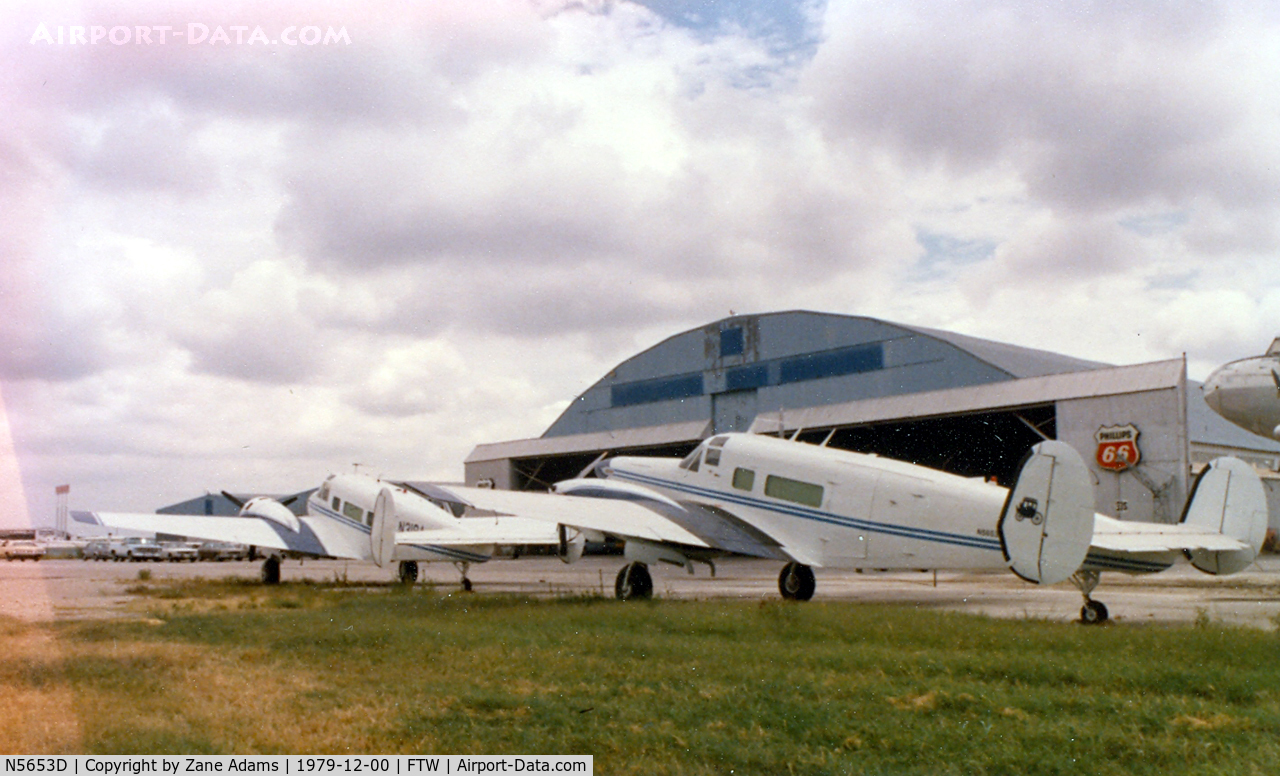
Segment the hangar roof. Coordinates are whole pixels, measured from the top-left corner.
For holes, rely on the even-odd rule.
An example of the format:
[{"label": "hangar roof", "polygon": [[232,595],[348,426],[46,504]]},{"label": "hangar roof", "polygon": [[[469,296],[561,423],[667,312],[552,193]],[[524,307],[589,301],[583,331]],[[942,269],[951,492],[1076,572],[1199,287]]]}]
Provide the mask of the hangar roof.
[{"label": "hangar roof", "polygon": [[743,430],[760,411],[796,407],[810,407],[1096,369],[1104,364],[932,329],[900,325],[868,317],[795,310],[782,312],[734,316],[671,336],[619,364],[572,402],[542,436],[570,436],[711,419],[714,431]]}]

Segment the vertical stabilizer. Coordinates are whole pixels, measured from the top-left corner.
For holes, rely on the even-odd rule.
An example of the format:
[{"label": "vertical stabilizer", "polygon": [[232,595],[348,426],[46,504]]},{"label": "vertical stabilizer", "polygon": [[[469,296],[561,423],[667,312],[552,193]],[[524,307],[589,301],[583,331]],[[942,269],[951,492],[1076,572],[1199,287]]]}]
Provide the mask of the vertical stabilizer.
[{"label": "vertical stabilizer", "polygon": [[1254,561],[1261,549],[1268,523],[1266,496],[1261,480],[1250,465],[1237,458],[1223,457],[1210,462],[1196,479],[1181,522],[1201,528],[1216,531],[1249,545],[1247,549],[1224,551],[1197,550],[1190,552],[1190,559],[1195,567],[1206,573],[1224,575],[1241,571]]},{"label": "vertical stabilizer", "polygon": [[1083,461],[1075,449],[1063,442],[1049,440],[1035,445],[1021,465],[1016,483],[1011,489],[999,522],[998,531],[1005,557],[1014,573],[1026,580],[1042,584],[1053,584],[1067,579],[1079,569],[1088,551],[1093,536],[1094,514],[1092,481]]}]

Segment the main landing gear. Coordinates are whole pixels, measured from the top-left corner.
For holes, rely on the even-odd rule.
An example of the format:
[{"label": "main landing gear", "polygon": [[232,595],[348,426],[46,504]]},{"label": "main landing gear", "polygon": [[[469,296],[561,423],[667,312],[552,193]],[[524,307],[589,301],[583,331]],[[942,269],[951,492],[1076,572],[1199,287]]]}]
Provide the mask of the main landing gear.
[{"label": "main landing gear", "polygon": [[417,581],[419,572],[417,561],[401,561],[398,566],[398,580],[402,585],[411,586]]},{"label": "main landing gear", "polygon": [[274,555],[270,555],[265,558],[260,571],[260,578],[263,585],[275,585],[280,583],[280,558]]},{"label": "main landing gear", "polygon": [[789,600],[806,601],[811,599],[816,589],[816,580],[811,567],[796,562],[792,562],[783,567],[779,580],[779,589],[783,598]]},{"label": "main landing gear", "polygon": [[617,575],[615,583],[615,595],[618,600],[648,599],[652,597],[653,589],[653,583],[647,565],[641,562],[633,562],[624,566]]},{"label": "main landing gear", "polygon": [[1100,580],[1100,572],[1093,570],[1082,570],[1076,572],[1071,578],[1072,583],[1080,590],[1084,598],[1084,602],[1080,615],[1080,622],[1087,625],[1100,624],[1108,620],[1109,614],[1106,606],[1101,602],[1092,599],[1090,594],[1096,587]]}]

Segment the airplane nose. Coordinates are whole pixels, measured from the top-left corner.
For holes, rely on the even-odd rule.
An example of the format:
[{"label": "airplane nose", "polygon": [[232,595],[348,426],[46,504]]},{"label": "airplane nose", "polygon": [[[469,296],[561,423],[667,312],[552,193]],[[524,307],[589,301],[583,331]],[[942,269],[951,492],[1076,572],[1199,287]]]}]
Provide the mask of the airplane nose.
[{"label": "airplane nose", "polygon": [[1206,380],[1202,387],[1203,396],[1206,402],[1214,411],[1221,412],[1221,400],[1219,390],[1221,386],[1219,378],[1219,372],[1215,371]]}]

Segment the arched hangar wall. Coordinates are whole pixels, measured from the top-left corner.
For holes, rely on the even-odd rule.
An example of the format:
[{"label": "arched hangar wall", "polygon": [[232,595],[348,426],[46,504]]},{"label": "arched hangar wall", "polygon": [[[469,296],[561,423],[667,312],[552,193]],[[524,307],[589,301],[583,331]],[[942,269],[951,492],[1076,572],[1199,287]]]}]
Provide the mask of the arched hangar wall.
[{"label": "arched hangar wall", "polygon": [[542,436],[576,435],[710,419],[713,432],[746,430],[757,413],[998,382],[1015,378],[1085,369],[1097,365],[1063,356],[924,329],[916,329],[869,318],[799,311],[730,317],[673,336],[621,363],[576,399]]},{"label": "arched hangar wall", "polygon": [[[800,430],[802,440],[856,449],[908,460],[970,476],[1010,477],[1025,451],[1042,435],[1064,439],[1081,452],[1095,474],[1098,511],[1133,519],[1177,520],[1188,485],[1185,368],[1179,361],[1116,368],[1046,352],[864,318],[803,312],[731,317],[672,337],[625,361],[578,397],[541,438],[479,445],[466,460],[467,481],[517,489],[537,488],[574,475],[603,452],[678,455],[713,433],[734,430]],[[1122,472],[1107,470],[1096,459],[1100,429],[1131,425],[1138,430],[1139,465]]]}]

